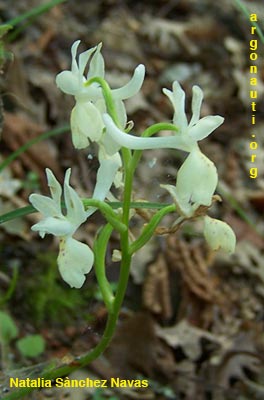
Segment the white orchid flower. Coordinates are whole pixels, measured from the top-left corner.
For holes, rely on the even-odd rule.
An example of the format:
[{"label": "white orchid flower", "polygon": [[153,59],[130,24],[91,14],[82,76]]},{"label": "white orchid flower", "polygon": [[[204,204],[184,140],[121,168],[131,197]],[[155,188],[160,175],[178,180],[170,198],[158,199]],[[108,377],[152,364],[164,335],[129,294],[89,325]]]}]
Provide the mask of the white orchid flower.
[{"label": "white orchid flower", "polygon": [[233,231],[230,226],[226,223],[222,221],[212,218],[208,216],[204,216],[204,234],[205,238],[212,250],[216,251],[217,250],[222,250],[230,254],[231,254],[235,251],[236,241],[236,237]]},{"label": "white orchid flower", "polygon": [[163,187],[172,195],[178,211],[181,215],[189,218],[193,216],[195,212],[201,205],[210,206],[212,201],[212,197],[216,188],[218,179],[216,167],[199,149],[193,149],[190,153],[182,165],[177,174],[176,186],[170,185],[160,185]]},{"label": "white orchid flower", "polygon": [[200,112],[203,95],[202,90],[197,86],[193,86],[192,111],[192,117],[188,125],[185,110],[185,93],[178,82],[176,80],[173,84],[173,91],[164,88],[163,91],[169,98],[175,110],[174,115],[173,122],[178,129],[173,136],[159,137],[151,138],[137,137],[127,134],[117,127],[110,116],[106,114],[103,117],[107,130],[112,139],[121,146],[136,150],[152,149],[159,148],[172,148],[182,150],[189,152],[198,147],[197,142],[207,137],[218,127],[223,123],[224,118],[220,116],[207,116],[200,119]]},{"label": "white orchid flower", "polygon": [[[199,149],[193,149],[190,153],[178,172],[177,177],[176,186],[170,185],[160,185],[164,188],[169,191],[176,205],[177,210],[182,217],[189,218],[195,216],[196,212],[200,206],[210,207],[212,201],[212,197],[216,188],[218,179],[217,172],[215,166],[205,155],[201,153]],[[203,216],[204,222],[204,236],[211,249],[215,251],[222,250],[230,254],[234,252],[236,243],[236,238],[234,233],[230,226],[226,223],[208,216]]]},{"label": "white orchid flower", "polygon": [[[173,148],[186,151],[190,153],[181,167],[178,172],[176,186],[168,185],[163,185],[171,194],[175,202],[178,211],[182,216],[189,217],[194,216],[195,212],[201,205],[210,206],[212,201],[212,197],[216,188],[218,179],[216,169],[214,165],[199,149],[198,142],[206,137],[223,122],[223,118],[219,116],[208,116],[200,119],[200,112],[203,96],[202,90],[197,86],[193,86],[192,111],[192,117],[188,125],[185,110],[185,94],[178,82],[173,82],[173,92],[166,89],[162,90],[169,98],[173,105],[175,111],[173,121],[178,130],[173,136],[160,137],[152,138],[136,137],[123,132],[116,126],[110,116],[106,114],[103,117],[107,129],[107,133],[111,136],[113,141],[121,146],[137,150],[160,148]],[[111,152],[111,145],[108,151]],[[113,147],[113,152],[115,151],[115,147]]]},{"label": "white orchid flower", "polygon": [[66,216],[62,212],[61,204],[62,190],[61,186],[50,169],[46,169],[47,179],[51,194],[51,198],[43,195],[35,194],[30,195],[29,200],[36,209],[43,214],[44,219],[32,226],[32,231],[38,231],[42,238],[47,234],[52,234],[60,238],[60,248],[59,255],[57,260],[60,273],[64,281],[68,283],[71,287],[80,288],[83,284],[85,280],[85,274],[89,273],[92,267],[94,260],[94,256],[92,251],[89,246],[76,240],[72,237],[81,224],[86,221],[89,214],[85,210],[82,202],[77,193],[69,184],[71,169],[66,170],[63,193],[66,209]]},{"label": "white orchid flower", "polygon": [[[74,146],[79,149],[87,147],[90,141],[99,142],[103,133],[104,123],[101,115],[107,111],[101,87],[98,83],[89,84],[89,80],[95,77],[104,78],[105,73],[104,64],[104,60],[100,52],[101,48],[101,44],[90,49],[80,54],[77,62],[77,49],[80,43],[80,39],[73,43],[71,50],[72,58],[71,71],[64,71],[58,74],[56,78],[56,85],[65,93],[75,96],[76,103],[71,114],[71,122],[72,138]],[[142,64],[135,69],[132,79],[127,84],[120,88],[111,90],[111,91],[121,126],[125,127],[127,119],[123,100],[127,99],[135,95],[140,89],[144,80],[145,68]],[[85,77],[84,71],[90,59],[88,71]]]}]

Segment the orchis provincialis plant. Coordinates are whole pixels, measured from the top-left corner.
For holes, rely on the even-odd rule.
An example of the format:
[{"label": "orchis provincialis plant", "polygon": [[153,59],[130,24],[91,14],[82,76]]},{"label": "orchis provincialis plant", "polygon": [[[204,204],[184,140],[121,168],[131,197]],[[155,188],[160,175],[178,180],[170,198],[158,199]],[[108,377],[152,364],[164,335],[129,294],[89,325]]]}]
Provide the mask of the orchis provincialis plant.
[{"label": "orchis provincialis plant", "polygon": [[[129,277],[131,260],[134,254],[146,244],[155,233],[160,233],[159,224],[166,215],[177,212],[178,217],[173,227],[177,229],[187,220],[198,218],[202,219],[204,224],[203,233],[210,247],[215,251],[221,249],[229,253],[234,251],[236,238],[228,224],[205,215],[212,203],[218,179],[215,165],[200,150],[199,141],[205,138],[223,123],[223,118],[217,115],[200,118],[200,114],[203,92],[198,86],[193,86],[192,115],[189,124],[185,112],[185,94],[178,82],[173,82],[173,90],[163,89],[164,93],[170,100],[174,109],[173,124],[165,123],[157,123],[148,128],[142,133],[142,137],[133,136],[125,131],[127,117],[123,101],[140,91],[145,71],[143,64],[137,67],[132,78],[128,84],[118,89],[111,89],[105,79],[104,62],[99,45],[80,54],[77,60],[77,51],[80,41],[75,41],[71,47],[72,59],[71,70],[61,72],[56,79],[57,85],[63,92],[75,96],[76,103],[71,114],[72,141],[75,147],[79,149],[88,147],[91,141],[98,144],[98,157],[100,165],[92,198],[81,200],[76,192],[69,184],[70,169],[66,172],[63,190],[66,213],[63,214],[61,205],[62,189],[59,183],[51,171],[47,169],[48,183],[52,198],[33,193],[30,197],[30,202],[45,217],[31,228],[43,237],[48,233],[57,236],[60,240],[60,249],[58,259],[59,269],[63,279],[72,287],[81,288],[85,280],[85,276],[94,265],[97,280],[108,315],[105,331],[96,347],[70,364],[43,374],[47,378],[68,375],[75,366],[84,366],[101,355],[110,342],[114,334],[119,314],[124,298]],[[130,233],[131,208],[140,208],[146,202],[132,202],[133,179],[143,149],[170,148],[188,152],[186,159],[178,171],[176,185],[162,185],[171,195],[174,201],[170,205],[147,203],[149,207],[156,210],[135,239]],[[95,210],[99,210],[108,222],[99,229],[94,239],[93,249],[73,238],[76,231]],[[121,261],[117,285],[114,290],[107,277],[106,269],[107,249],[114,229],[121,241],[114,251],[115,261]],[[113,183],[121,190],[121,202],[105,203],[105,198],[114,198],[109,192]],[[170,135],[162,137],[150,137],[161,130],[174,132]],[[123,167],[124,183],[119,167]],[[89,71],[85,74],[87,63]],[[165,228],[166,232],[173,232]]]},{"label": "orchis provincialis plant", "polygon": [[59,255],[57,260],[60,273],[64,281],[68,283],[71,287],[80,288],[83,284],[85,280],[85,274],[89,273],[92,267],[94,260],[94,256],[92,250],[85,244],[78,241],[72,237],[81,224],[87,220],[88,214],[85,210],[82,202],[77,193],[69,184],[71,169],[66,170],[63,193],[67,213],[63,216],[61,205],[62,190],[61,186],[50,169],[46,169],[48,184],[52,198],[38,194],[34,194],[30,195],[29,200],[36,209],[43,214],[44,219],[31,227],[33,231],[38,231],[43,239],[46,233],[59,237],[60,241],[60,248]]}]

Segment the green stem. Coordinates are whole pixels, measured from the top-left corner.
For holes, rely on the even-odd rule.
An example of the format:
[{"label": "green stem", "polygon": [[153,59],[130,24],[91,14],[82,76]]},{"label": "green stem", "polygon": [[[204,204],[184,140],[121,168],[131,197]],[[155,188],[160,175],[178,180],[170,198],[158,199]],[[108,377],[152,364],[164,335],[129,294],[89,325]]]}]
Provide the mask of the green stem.
[{"label": "green stem", "polygon": [[[120,274],[117,288],[114,305],[114,313],[118,316],[125,295],[129,277],[131,260],[131,255],[129,252],[129,233],[127,228],[126,232],[121,233],[120,238],[122,259],[120,269]],[[132,191],[133,177],[134,171],[132,167],[131,160],[131,152],[129,151],[126,155],[126,152],[123,153],[125,157],[129,158],[129,162],[124,162],[125,173],[124,192],[123,207],[122,222],[125,226],[129,227],[130,212]],[[128,149],[122,149],[123,152]]]},{"label": "green stem", "polygon": [[[78,369],[87,365],[99,357],[104,351],[107,347],[111,340],[115,331],[116,323],[118,315],[117,313],[109,313],[109,314],[105,330],[101,340],[96,347],[86,354],[80,357],[76,357],[74,361],[69,364],[60,366],[44,372],[40,376],[45,380],[53,380],[59,377],[67,376],[74,371]],[[16,400],[21,398],[25,396],[37,388],[31,387],[18,389],[7,395],[0,398],[2,400]]]},{"label": "green stem", "polygon": [[241,218],[243,220],[260,235],[263,237],[263,233],[262,233],[256,228],[256,224],[251,218],[244,210],[243,208],[231,193],[227,192],[224,188],[219,182],[217,186],[217,191],[218,191],[221,197],[222,197],[229,202],[230,206],[234,209]]},{"label": "green stem", "polygon": [[[59,377],[65,376],[78,369],[87,365],[91,362],[99,357],[105,350],[111,341],[116,329],[116,325],[119,313],[124,297],[126,291],[129,274],[129,268],[131,260],[131,256],[128,251],[129,245],[128,229],[120,233],[121,239],[121,247],[122,257],[120,275],[114,302],[110,304],[110,293],[104,292],[105,299],[109,296],[107,302],[111,311],[109,312],[105,330],[101,340],[95,348],[85,355],[76,359],[69,365],[59,367],[43,373],[41,377],[45,379],[55,379]],[[132,188],[132,171],[127,166],[125,176],[125,192],[129,193],[125,197],[127,204],[124,200],[123,209],[123,214],[122,221],[124,225],[128,226],[129,222],[129,217],[130,203]],[[36,388],[20,388],[20,389],[9,394],[0,400],[14,400],[19,399],[34,390]],[[104,232],[105,238],[104,236],[105,246],[109,235],[110,238],[110,226],[108,225]],[[99,278],[104,280],[101,274]],[[96,251],[100,251],[99,246]],[[102,271],[99,271],[99,276],[100,274]],[[95,205],[90,203],[89,205]]]},{"label": "green stem", "polygon": [[130,246],[130,247],[129,251],[131,255],[137,251],[145,245],[150,239],[152,237],[155,230],[163,217],[167,214],[175,211],[175,205],[173,204],[162,209],[155,214],[150,221],[144,228],[141,234],[138,239],[133,242]]},{"label": "green stem", "polygon": [[24,26],[10,33],[7,37],[7,41],[10,42],[15,39],[15,38],[20,31],[24,28],[26,24],[27,26],[30,19],[31,23],[32,21],[40,15],[41,15],[47,12],[55,6],[67,1],[68,0],[53,0],[49,2],[36,7],[4,23],[13,27],[14,27],[20,23],[27,20],[27,21]]},{"label": "green stem", "polygon": [[249,11],[245,5],[239,0],[234,0],[237,5],[247,18],[251,24],[255,27],[260,39],[261,39],[261,41],[264,45],[264,35],[258,23],[254,21],[250,21],[250,17],[251,11]]},{"label": "green stem", "polygon": [[[11,211],[0,216],[0,224],[2,224],[13,219],[23,217],[32,213],[39,212],[32,206],[25,206],[27,207],[23,207],[16,209],[18,210]],[[169,205],[170,204],[164,203],[160,203],[136,201],[137,202],[131,202],[130,204],[130,208],[156,209],[161,209]],[[124,207],[123,206],[123,202],[107,202],[109,203],[105,203],[110,206],[112,209],[116,209]],[[85,206],[90,206],[87,202],[92,199],[83,199],[83,202]],[[121,229],[123,230],[123,226]]]},{"label": "green stem", "polygon": [[161,122],[163,123],[158,123],[154,124],[149,127],[143,132],[141,136],[144,137],[149,137],[158,132],[163,130],[164,131],[171,131],[178,132],[179,130],[176,125],[169,123],[165,123]]},{"label": "green stem", "polygon": [[55,6],[66,1],[67,0],[53,0],[47,3],[46,3],[34,8],[31,10],[19,15],[16,17],[6,22],[5,23],[5,24],[14,26],[23,21],[29,18],[35,17],[48,11]]},{"label": "green stem", "polygon": [[107,248],[108,243],[113,229],[111,225],[107,224],[101,231],[98,236],[98,237],[95,241],[93,248],[95,259],[95,270],[97,279],[104,301],[109,313],[113,312],[113,308],[114,296],[111,287],[105,273],[105,256]]},{"label": "green stem", "polygon": [[119,216],[115,213],[111,207],[111,206],[104,202],[96,199],[83,199],[84,206],[87,208],[92,207],[94,207],[100,210],[102,214],[106,219],[113,227],[113,228],[117,230],[120,234],[127,231],[127,226],[119,220]]},{"label": "green stem", "polygon": [[14,292],[17,285],[18,278],[19,274],[19,268],[16,264],[14,267],[14,269],[10,284],[7,291],[3,297],[1,298],[0,302],[0,306],[3,306],[12,296]]},{"label": "green stem", "polygon": [[[179,130],[178,129],[174,124],[166,123],[158,123],[149,127],[142,133],[141,137],[149,137],[153,135],[158,132],[167,130],[168,131],[172,131],[176,132]],[[142,155],[142,150],[135,150],[133,154],[132,165],[133,170],[135,170],[139,162]]]},{"label": "green stem", "polygon": [[97,83],[101,86],[103,93],[108,112],[117,126],[120,127],[118,116],[116,110],[116,109],[112,95],[111,89],[107,82],[102,78],[98,77],[94,77],[85,83],[85,86],[89,86],[93,83]]}]

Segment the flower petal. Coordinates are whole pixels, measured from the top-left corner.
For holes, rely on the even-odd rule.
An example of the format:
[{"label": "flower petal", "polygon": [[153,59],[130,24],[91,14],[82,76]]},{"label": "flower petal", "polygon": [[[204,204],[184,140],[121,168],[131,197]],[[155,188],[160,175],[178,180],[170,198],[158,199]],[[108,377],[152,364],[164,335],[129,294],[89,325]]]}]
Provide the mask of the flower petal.
[{"label": "flower petal", "polygon": [[[54,201],[57,205],[60,205],[61,201],[62,189],[60,184],[54,175],[52,171],[48,168],[46,168],[46,173],[48,184],[52,197]],[[61,208],[60,209],[61,211]]]},{"label": "flower petal", "polygon": [[93,48],[87,50],[81,53],[80,53],[78,61],[79,66],[78,64],[79,69],[78,74],[79,78],[79,82],[82,83],[84,75],[84,71],[87,64],[92,54],[95,52],[96,48],[97,47],[93,47]]},{"label": "flower petal", "polygon": [[89,143],[89,139],[92,141],[99,141],[102,135],[103,130],[104,126],[101,115],[97,108],[90,102],[77,102],[71,113],[71,122],[72,138],[74,147],[79,149],[88,147]]},{"label": "flower petal", "polygon": [[[112,156],[117,153],[120,149],[121,145],[115,141],[113,137],[109,134],[108,130],[104,132],[102,138],[99,143],[100,145],[99,150],[99,152],[101,148],[103,148],[105,153],[109,156]],[[126,135],[125,133],[124,135]]]},{"label": "flower petal", "polygon": [[32,194],[29,196],[29,200],[35,209],[42,213],[45,217],[50,216],[54,217],[57,216],[57,217],[62,215],[60,207],[60,203],[56,203],[54,200],[49,197],[38,194]]},{"label": "flower petal", "polygon": [[192,117],[188,127],[190,127],[196,124],[198,121],[200,117],[201,103],[202,105],[203,96],[203,92],[200,87],[195,85],[192,89],[193,96],[192,97]]},{"label": "flower petal", "polygon": [[89,69],[87,76],[87,80],[88,80],[94,77],[104,77],[105,71],[104,59],[101,53],[102,43],[101,43],[96,46],[96,50],[90,62]]},{"label": "flower petal", "polygon": [[179,199],[178,192],[176,191],[176,187],[172,185],[166,185],[161,184],[160,187],[161,187],[168,191],[172,197],[174,202],[176,206],[176,209],[178,213],[187,217],[191,217],[192,216],[194,211],[192,205],[187,202],[183,202],[180,197]]},{"label": "flower petal", "polygon": [[57,260],[60,273],[64,281],[70,285],[70,287],[81,288],[86,278],[85,274],[89,273],[92,267],[94,260],[94,256],[92,251],[89,246],[74,239],[70,237],[61,240],[60,245],[60,250],[59,255]]},{"label": "flower petal", "polygon": [[222,124],[224,120],[224,118],[220,116],[216,115],[217,116],[207,116],[199,120],[196,124],[188,129],[188,133],[190,137],[196,141],[202,140],[203,139],[210,135],[211,131],[212,132]]},{"label": "flower petal", "polygon": [[188,125],[187,118],[185,112],[185,93],[178,82],[174,80],[173,85],[173,91],[171,91],[167,89],[163,89],[163,93],[169,98],[172,104],[174,109],[174,113],[173,122],[182,132],[184,132]]},{"label": "flower petal", "polygon": [[137,93],[139,92],[143,83],[145,75],[145,65],[141,64],[137,66],[131,79],[127,84],[120,88],[112,90],[112,94],[115,100],[116,99],[120,99],[124,100],[129,98],[133,96]]},{"label": "flower petal", "polygon": [[112,158],[104,159],[103,158],[100,162],[100,166],[97,173],[96,185],[94,190],[93,197],[94,198],[103,201],[107,195],[114,181],[117,172],[120,166],[120,164],[114,155]]},{"label": "flower petal", "polygon": [[216,188],[218,179],[217,172],[214,164],[203,154],[198,150],[193,150],[188,156],[179,170],[177,175],[176,188],[176,194],[180,207],[188,213],[191,208],[194,212],[200,205],[210,206],[214,192]]},{"label": "flower petal", "polygon": [[235,251],[236,241],[236,237],[233,231],[230,226],[226,223],[222,221],[205,216],[204,221],[204,234],[205,238],[212,250],[216,251],[217,250],[222,250],[230,254],[231,254]]},{"label": "flower petal", "polygon": [[72,136],[72,140],[73,144],[76,149],[83,149],[89,146],[90,143],[86,131],[84,133],[81,128],[78,109],[76,106],[72,109],[70,120],[70,121]]},{"label": "flower petal", "polygon": [[78,65],[76,60],[77,50],[79,45],[81,41],[79,40],[77,40],[72,44],[71,49],[72,63],[71,67],[72,73],[78,76],[78,69],[79,71]]},{"label": "flower petal", "polygon": [[76,229],[87,219],[83,204],[79,196],[75,190],[69,185],[70,173],[71,175],[71,170],[72,169],[68,168],[65,175],[64,186],[64,198],[67,211],[67,218],[72,224],[72,225],[76,227]]},{"label": "flower petal", "polygon": [[114,103],[118,118],[119,123],[122,128],[125,128],[127,123],[127,118],[126,109],[123,101],[118,99],[119,100],[115,100]]},{"label": "flower petal", "polygon": [[76,95],[80,89],[78,76],[74,74],[70,71],[62,71],[56,76],[55,81],[58,88],[62,91],[67,94],[74,95]]},{"label": "flower petal", "polygon": [[32,231],[39,231],[39,233],[42,238],[44,237],[46,233],[54,235],[59,237],[73,234],[75,230],[75,228],[70,221],[68,221],[65,217],[59,218],[51,217],[47,217],[31,227]]}]

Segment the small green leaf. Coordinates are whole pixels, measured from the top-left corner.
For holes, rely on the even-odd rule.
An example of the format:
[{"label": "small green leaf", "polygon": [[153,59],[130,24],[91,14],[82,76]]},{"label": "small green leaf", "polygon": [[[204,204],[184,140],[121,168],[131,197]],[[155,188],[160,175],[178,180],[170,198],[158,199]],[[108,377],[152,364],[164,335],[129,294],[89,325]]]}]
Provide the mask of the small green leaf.
[{"label": "small green leaf", "polygon": [[45,341],[41,335],[29,335],[17,341],[16,345],[21,354],[26,357],[36,357],[43,353],[45,348]]},{"label": "small green leaf", "polygon": [[16,338],[18,334],[18,330],[14,322],[10,316],[7,313],[0,311],[0,342],[1,342],[5,344],[9,343],[12,339]]},{"label": "small green leaf", "polygon": [[9,30],[13,28],[12,25],[6,24],[2,24],[4,25],[0,25],[0,38],[2,38]]}]

